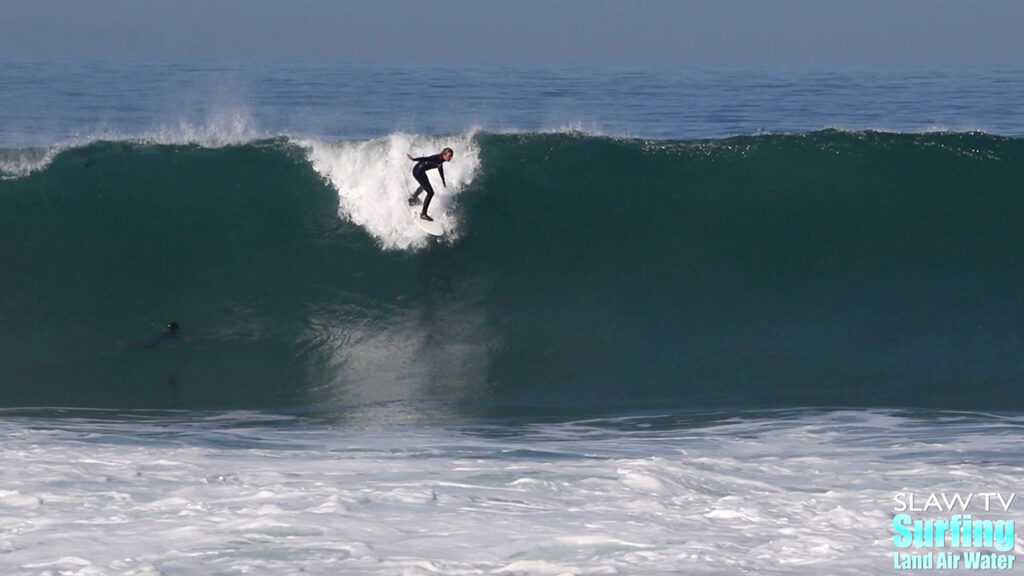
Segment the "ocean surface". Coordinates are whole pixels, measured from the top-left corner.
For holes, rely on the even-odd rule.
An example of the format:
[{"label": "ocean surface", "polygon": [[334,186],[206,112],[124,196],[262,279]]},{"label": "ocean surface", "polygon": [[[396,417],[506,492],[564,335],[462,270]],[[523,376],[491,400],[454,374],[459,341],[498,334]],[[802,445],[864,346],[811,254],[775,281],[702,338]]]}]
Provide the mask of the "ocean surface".
[{"label": "ocean surface", "polygon": [[[317,574],[724,574],[874,575],[897,571],[908,555],[939,562],[939,553],[1024,555],[1024,541],[1011,531],[1024,503],[1011,498],[1024,468],[1024,72],[991,70],[807,71],[293,65],[0,63],[0,574],[19,576]],[[966,546],[899,546],[900,512],[916,521],[948,520],[954,511],[1011,528],[1009,549],[992,538]],[[448,234],[430,239],[411,223],[406,197],[415,187],[406,155],[432,155],[445,146],[455,151],[430,210]],[[938,503],[954,494],[978,496],[958,509]]]}]

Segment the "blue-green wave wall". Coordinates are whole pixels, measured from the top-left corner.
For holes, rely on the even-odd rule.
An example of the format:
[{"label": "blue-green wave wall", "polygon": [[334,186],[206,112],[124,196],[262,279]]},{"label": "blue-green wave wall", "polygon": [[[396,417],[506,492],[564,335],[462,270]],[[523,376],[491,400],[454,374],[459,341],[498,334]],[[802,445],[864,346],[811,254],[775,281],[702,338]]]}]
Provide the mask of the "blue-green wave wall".
[{"label": "blue-green wave wall", "polygon": [[[646,141],[571,134],[476,134],[480,167],[447,208],[459,228],[453,238],[406,249],[390,248],[339,212],[338,190],[312,167],[306,147],[283,138],[220,148],[104,141],[65,150],[36,171],[0,179],[0,406],[36,406],[269,408],[357,406],[367,402],[441,401],[477,409],[585,409],[734,406],[916,406],[1017,410],[1024,407],[1019,387],[1024,370],[1024,141],[973,133],[913,134],[824,132],[792,135],[764,135],[705,141]],[[171,338],[159,334],[171,319],[183,327]]]}]

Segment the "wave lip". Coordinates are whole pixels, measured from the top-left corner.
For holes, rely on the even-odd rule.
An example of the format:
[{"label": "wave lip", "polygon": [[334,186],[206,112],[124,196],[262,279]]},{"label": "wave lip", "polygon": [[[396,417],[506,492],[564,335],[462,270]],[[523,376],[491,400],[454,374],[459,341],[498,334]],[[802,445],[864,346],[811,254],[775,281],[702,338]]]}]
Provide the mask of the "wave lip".
[{"label": "wave lip", "polygon": [[177,146],[199,146],[205,148],[219,148],[244,145],[272,138],[260,131],[250,113],[242,109],[233,109],[211,114],[202,123],[183,119],[175,123],[159,125],[145,132],[131,133],[114,130],[99,129],[77,134],[61,142],[45,147],[0,149],[0,178],[7,179],[22,178],[47,168],[57,156],[66,151],[78,149],[101,143],[122,143],[144,145]]},{"label": "wave lip", "polygon": [[0,150],[0,179],[13,179],[22,178],[44,169],[50,165],[55,157],[62,151],[62,147],[53,147],[49,148],[34,148],[7,150]]}]

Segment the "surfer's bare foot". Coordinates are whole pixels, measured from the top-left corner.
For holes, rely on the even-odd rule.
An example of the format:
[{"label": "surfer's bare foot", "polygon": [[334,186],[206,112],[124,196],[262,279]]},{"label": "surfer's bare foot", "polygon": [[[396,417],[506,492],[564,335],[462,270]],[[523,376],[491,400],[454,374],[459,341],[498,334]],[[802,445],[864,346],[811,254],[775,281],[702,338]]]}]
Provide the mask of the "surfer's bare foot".
[{"label": "surfer's bare foot", "polygon": [[434,221],[432,220],[434,219],[426,214],[422,214],[421,213],[420,218],[427,221]]},{"label": "surfer's bare foot", "polygon": [[408,201],[410,207],[411,206],[416,206],[422,204],[421,200],[415,197],[410,197]]}]

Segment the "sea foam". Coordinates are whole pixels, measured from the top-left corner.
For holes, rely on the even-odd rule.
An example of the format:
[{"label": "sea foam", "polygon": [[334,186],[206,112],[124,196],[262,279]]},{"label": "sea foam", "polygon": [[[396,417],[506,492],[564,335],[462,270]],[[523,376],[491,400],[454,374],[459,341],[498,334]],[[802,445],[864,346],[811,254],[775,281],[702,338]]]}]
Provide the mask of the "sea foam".
[{"label": "sea foam", "polygon": [[362,423],[301,420],[258,413],[98,416],[95,412],[67,412],[61,418],[0,414],[0,487],[0,572],[11,576],[122,574],[646,574],[879,574],[892,565],[891,515],[893,490],[1015,490],[1022,459],[1015,448],[1021,419],[960,415],[917,418],[879,412],[792,412],[691,421],[671,415],[512,426],[485,424],[458,427],[380,426],[394,406],[371,404]]},{"label": "sea foam", "polygon": [[411,215],[406,201],[418,185],[411,175],[413,164],[406,155],[417,157],[435,154],[445,147],[453,147],[455,154],[453,161],[444,165],[446,186],[442,185],[440,178],[435,171],[427,172],[436,191],[429,210],[431,216],[443,223],[448,241],[458,238],[458,216],[455,208],[457,196],[472,182],[480,167],[479,149],[475,141],[475,131],[448,137],[430,137],[396,133],[381,138],[363,141],[324,142],[307,140],[295,142],[306,149],[311,166],[339,193],[339,216],[364,228],[386,249],[402,250],[426,246],[428,237],[410,223]]}]

